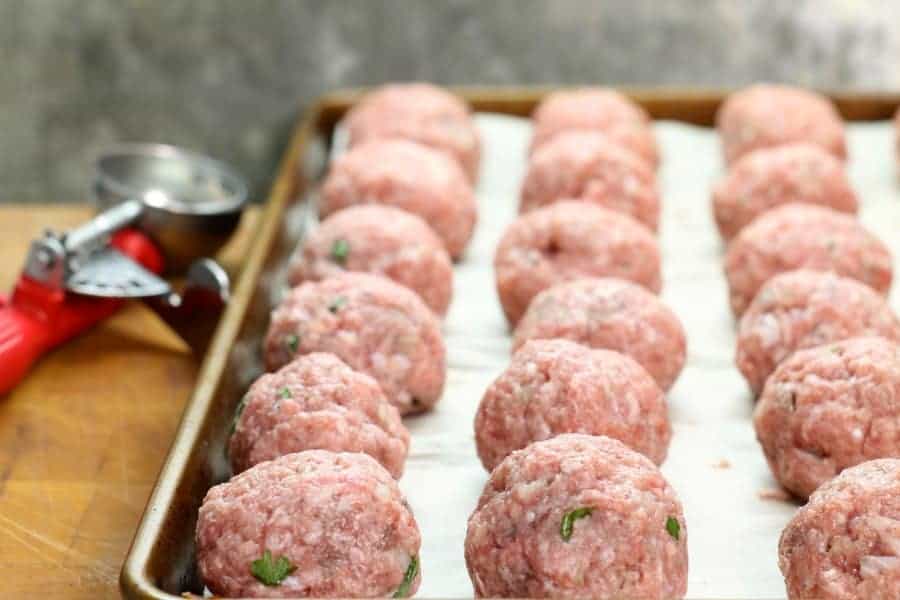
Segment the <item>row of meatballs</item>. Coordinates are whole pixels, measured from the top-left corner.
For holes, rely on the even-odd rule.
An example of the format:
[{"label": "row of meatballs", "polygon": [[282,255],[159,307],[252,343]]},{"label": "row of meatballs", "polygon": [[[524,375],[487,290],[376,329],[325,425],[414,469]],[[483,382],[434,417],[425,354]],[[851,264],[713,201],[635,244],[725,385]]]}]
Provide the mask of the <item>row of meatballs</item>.
[{"label": "row of meatballs", "polygon": [[514,334],[511,365],[487,388],[476,414],[474,430],[478,455],[492,477],[468,524],[465,551],[467,564],[477,597],[682,598],[687,591],[687,527],[680,502],[658,467],[665,459],[672,434],[665,393],[675,382],[686,361],[686,336],[678,317],[656,296],[662,289],[661,256],[656,236],[662,204],[654,173],[660,161],[648,114],[612,89],[582,89],[551,94],[535,109],[528,167],[521,188],[520,217],[507,228],[496,250],[494,267],[498,296]]},{"label": "row of meatballs", "polygon": [[239,405],[228,447],[234,478],[210,489],[200,509],[196,534],[198,567],[208,589],[218,596],[234,597],[406,597],[415,594],[421,580],[419,527],[396,481],[402,475],[411,439],[401,416],[430,409],[442,396],[446,367],[441,322],[452,300],[453,262],[463,254],[478,218],[473,186],[478,175],[480,140],[468,107],[452,94],[427,84],[389,85],[364,97],[343,121],[349,133],[349,148],[333,162],[317,198],[321,224],[307,235],[290,260],[286,275],[291,288],[272,314],[262,353],[268,372],[254,382]]},{"label": "row of meatballs", "polygon": [[844,168],[847,153],[843,123],[828,99],[805,90],[780,86],[756,86],[732,95],[719,112],[718,125],[729,171],[713,190],[713,209],[719,229],[728,246],[724,262],[733,313],[739,318],[736,363],[758,400],[753,417],[757,436],[774,476],[791,494],[808,501],[783,530],[779,545],[779,562],[791,600],[893,598],[900,595],[900,457],[900,324],[885,299],[892,281],[892,259],[886,246],[854,219],[859,205]]}]

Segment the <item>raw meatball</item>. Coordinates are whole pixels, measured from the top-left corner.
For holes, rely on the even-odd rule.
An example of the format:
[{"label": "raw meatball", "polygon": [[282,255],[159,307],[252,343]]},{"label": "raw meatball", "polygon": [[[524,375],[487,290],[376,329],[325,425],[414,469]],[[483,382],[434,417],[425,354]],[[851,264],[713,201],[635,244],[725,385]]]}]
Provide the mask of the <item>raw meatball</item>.
[{"label": "raw meatball", "polygon": [[420,535],[415,519],[392,476],[372,458],[364,454],[308,450],[264,462],[209,490],[200,508],[196,533],[197,561],[204,583],[214,594],[229,597],[303,597],[326,598],[385,597],[399,591],[401,596],[412,596],[421,581],[418,566]]},{"label": "raw meatball", "polygon": [[879,459],[849,468],[813,493],[808,504],[797,511],[782,533],[779,545],[779,565],[785,579],[789,600],[894,600],[900,596],[900,459]]},{"label": "raw meatball", "polygon": [[480,161],[480,138],[468,105],[459,97],[442,88],[424,83],[386,85],[366,95],[348,114],[346,121],[352,146],[371,139],[388,138],[408,139],[446,153],[458,162],[471,182],[477,181]]},{"label": "raw meatball", "polygon": [[563,338],[594,348],[613,350],[629,356],[646,369],[664,391],[670,388],[683,368],[686,354],[686,342],[684,330],[677,316],[657,297],[638,285],[611,277],[579,280],[559,284],[542,292],[535,297],[514,332],[513,349],[517,350],[529,340]]},{"label": "raw meatball", "polygon": [[581,433],[609,436],[622,442],[659,464],[665,459],[671,434],[665,399],[661,390],[647,371],[631,358],[617,352],[590,348],[567,340],[530,340],[515,354],[509,367],[487,390],[477,412],[474,428],[478,454],[484,467],[490,471],[509,454],[530,444],[563,433]]},{"label": "raw meatball", "polygon": [[471,188],[457,164],[439,152],[409,141],[379,139],[354,147],[335,161],[321,188],[319,211],[320,217],[324,218],[341,209],[358,204],[382,204],[394,206],[419,216],[435,230],[452,257],[457,258],[462,254],[472,234],[476,219],[476,202]]},{"label": "raw meatball", "polygon": [[858,280],[883,294],[888,293],[892,278],[892,263],[889,250],[882,242],[863,227],[854,217],[816,206],[801,204],[789,204],[768,211],[744,229],[730,244],[725,261],[725,272],[729,283],[731,307],[736,315],[742,314],[764,283],[778,273],[802,268],[812,270],[833,271],[840,275]]},{"label": "raw meatball", "polygon": [[766,382],[755,412],[754,421],[757,435],[773,473],[783,486],[796,495],[804,498],[844,469],[874,458],[900,457],[900,347],[885,338],[855,338],[796,352],[782,362]]},{"label": "raw meatball", "polygon": [[229,455],[234,473],[238,473],[260,462],[273,459],[289,453],[312,449],[366,453],[376,459],[395,477],[401,477],[409,445],[409,435],[396,408],[390,404],[376,381],[367,375],[353,370],[332,354],[312,353],[297,358],[274,373],[263,375],[253,383],[239,406],[234,432],[229,441]]},{"label": "raw meatball", "polygon": [[895,341],[900,339],[900,324],[883,297],[869,287],[855,280],[830,273],[805,270],[797,270],[776,275],[763,286],[741,319],[738,332],[736,362],[754,394],[759,394],[767,378],[779,363],[798,350],[855,337],[870,336],[882,336]]},{"label": "raw meatball", "polygon": [[557,136],[534,153],[522,184],[520,210],[524,212],[564,199],[584,200],[633,217],[654,231],[658,228],[660,201],[653,171],[635,155],[596,132],[567,132]]},{"label": "raw meatball", "polygon": [[266,363],[269,370],[278,369],[296,357],[314,352],[331,352],[355,369],[371,375],[379,384],[390,402],[403,414],[427,410],[440,399],[445,379],[445,349],[438,319],[414,292],[385,278],[361,273],[346,273],[318,282],[308,282],[292,289],[273,313],[264,346]]},{"label": "raw meatball", "polygon": [[453,273],[451,261],[441,241],[422,219],[412,214],[391,206],[381,205],[360,205],[347,208],[332,215],[313,231],[297,249],[289,267],[289,280],[292,285],[298,285],[304,281],[316,281],[347,271],[367,272],[387,277],[413,290],[439,315],[445,315],[452,296]]},{"label": "raw meatball", "polygon": [[494,266],[498,295],[507,318],[513,326],[517,323],[536,294],[560,282],[591,276],[617,277],[635,282],[658,294],[661,287],[660,251],[653,235],[644,227],[629,217],[601,208],[591,203],[567,201],[553,204],[520,216],[505,232],[496,251]]},{"label": "raw meatball", "polygon": [[493,472],[468,523],[465,545],[466,562],[476,597],[538,598],[543,597],[568,598],[674,600],[686,594],[688,565],[687,532],[682,507],[675,493],[655,465],[647,458],[609,437],[564,434],[512,453]]},{"label": "raw meatball", "polygon": [[748,152],[761,148],[778,146],[794,142],[807,142],[820,146],[842,161],[847,157],[844,124],[834,105],[824,96],[801,88],[779,85],[760,84],[749,87],[730,95],[717,113],[716,119],[726,160],[730,164]]},{"label": "raw meatball", "polygon": [[572,131],[598,131],[606,135],[615,143],[626,148],[643,159],[650,167],[655,169],[659,161],[657,148],[652,129],[650,117],[643,108],[615,90],[600,88],[585,88],[574,90],[553,92],[537,106],[532,116],[534,129],[531,147],[532,152],[561,133]]},{"label": "raw meatball", "polygon": [[851,186],[843,163],[818,146],[807,143],[794,143],[781,146],[761,149],[748,153],[735,162],[726,175],[714,186],[712,198],[715,219],[722,237],[728,240],[759,215],[772,208],[787,203],[800,203],[820,205],[842,212],[856,214],[858,206],[857,197]]}]

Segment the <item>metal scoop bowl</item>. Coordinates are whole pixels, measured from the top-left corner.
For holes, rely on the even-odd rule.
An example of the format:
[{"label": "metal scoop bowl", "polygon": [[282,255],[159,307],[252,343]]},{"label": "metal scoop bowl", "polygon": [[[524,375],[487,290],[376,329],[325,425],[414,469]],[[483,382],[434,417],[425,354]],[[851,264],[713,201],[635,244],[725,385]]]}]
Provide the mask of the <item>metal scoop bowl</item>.
[{"label": "metal scoop bowl", "polygon": [[125,144],[112,148],[96,161],[94,192],[101,210],[125,204],[113,214],[118,215],[119,223],[109,223],[110,230],[116,230],[127,222],[136,226],[150,237],[163,252],[167,273],[183,273],[195,259],[214,255],[228,240],[238,226],[242,210],[247,201],[247,186],[242,177],[225,164],[212,158],[173,146],[161,144]]}]

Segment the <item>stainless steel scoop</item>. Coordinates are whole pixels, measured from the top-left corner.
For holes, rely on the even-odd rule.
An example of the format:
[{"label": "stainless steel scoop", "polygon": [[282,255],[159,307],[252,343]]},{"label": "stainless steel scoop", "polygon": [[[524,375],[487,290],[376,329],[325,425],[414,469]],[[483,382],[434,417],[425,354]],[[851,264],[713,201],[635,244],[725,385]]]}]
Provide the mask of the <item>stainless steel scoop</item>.
[{"label": "stainless steel scoop", "polygon": [[[247,199],[247,186],[243,178],[227,165],[212,158],[173,146],[158,144],[131,144],[116,147],[97,159],[94,189],[99,206],[108,209],[81,230],[84,238],[102,238],[126,225],[133,225],[151,238],[162,252],[167,273],[185,273],[185,281],[180,294],[173,291],[165,282],[108,247],[96,254],[70,279],[69,290],[103,295],[97,288],[85,290],[85,285],[77,286],[78,276],[91,283],[103,282],[107,289],[116,289],[120,295],[138,295],[197,352],[205,351],[229,295],[230,279],[220,265],[207,257],[214,255],[229,239],[237,227]],[[78,229],[67,236],[70,241],[74,233],[78,244]]]},{"label": "stainless steel scoop", "polygon": [[[105,317],[118,306],[117,301],[128,298],[142,299],[196,350],[203,351],[229,295],[229,279],[223,268],[209,258],[227,242],[237,226],[248,195],[244,180],[224,163],[180,148],[155,144],[135,144],[116,147],[96,161],[95,194],[103,211],[86,224],[67,232],[49,231],[33,242],[11,305],[0,305],[9,312],[7,321],[27,325],[42,342],[22,353],[22,364],[30,364],[34,357]],[[163,273],[185,275],[179,294],[159,275]],[[40,320],[47,330],[58,330],[55,338],[29,322],[22,315],[47,315]],[[56,315],[59,321],[54,325],[50,316]]]},{"label": "stainless steel scoop", "polygon": [[242,177],[225,164],[212,158],[173,146],[158,144],[131,144],[115,147],[97,160],[94,191],[101,210],[125,203],[127,207],[120,207],[114,217],[120,222],[106,225],[114,230],[132,223],[152,238],[164,253],[168,272],[183,272],[196,258],[214,255],[229,238],[236,228],[247,199],[247,187]]},{"label": "stainless steel scoop", "polygon": [[[23,271],[10,296],[0,295],[0,395],[13,388],[41,356],[118,311],[126,298],[140,298],[180,335],[199,356],[205,352],[229,295],[228,276],[219,264],[203,256],[213,254],[225,243],[237,227],[248,190],[240,176],[219,161],[170,146],[146,145],[119,146],[97,162],[96,187],[98,201],[107,209],[82,226],[67,232],[48,231],[32,242]],[[189,265],[179,294],[158,273],[182,271]]]}]

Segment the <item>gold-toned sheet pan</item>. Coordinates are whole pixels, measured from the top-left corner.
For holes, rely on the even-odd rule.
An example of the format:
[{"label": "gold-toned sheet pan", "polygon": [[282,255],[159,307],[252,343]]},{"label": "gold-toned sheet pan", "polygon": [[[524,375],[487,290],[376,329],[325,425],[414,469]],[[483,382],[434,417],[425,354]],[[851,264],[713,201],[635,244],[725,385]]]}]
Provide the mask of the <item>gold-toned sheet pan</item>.
[{"label": "gold-toned sheet pan", "polygon": [[[124,597],[136,599],[170,599],[204,592],[196,570],[193,540],[197,511],[206,491],[230,475],[225,453],[226,440],[236,404],[253,378],[261,372],[260,345],[275,298],[276,281],[285,262],[302,232],[297,203],[306,203],[325,169],[334,128],[361,90],[332,93],[316,102],[297,124],[273,185],[256,236],[241,275],[205,360],[193,394],[122,570],[121,585]],[[712,126],[716,109],[727,93],[721,90],[624,89],[626,93],[645,107],[655,119],[675,120],[702,126]],[[459,90],[478,112],[526,116],[549,89],[463,89]],[[832,95],[845,118],[852,121],[889,119],[900,102],[900,96],[880,94]],[[696,200],[701,210],[709,210],[706,197]],[[467,293],[457,286],[456,295]],[[663,260],[674,260],[665,254],[665,243]]]}]

